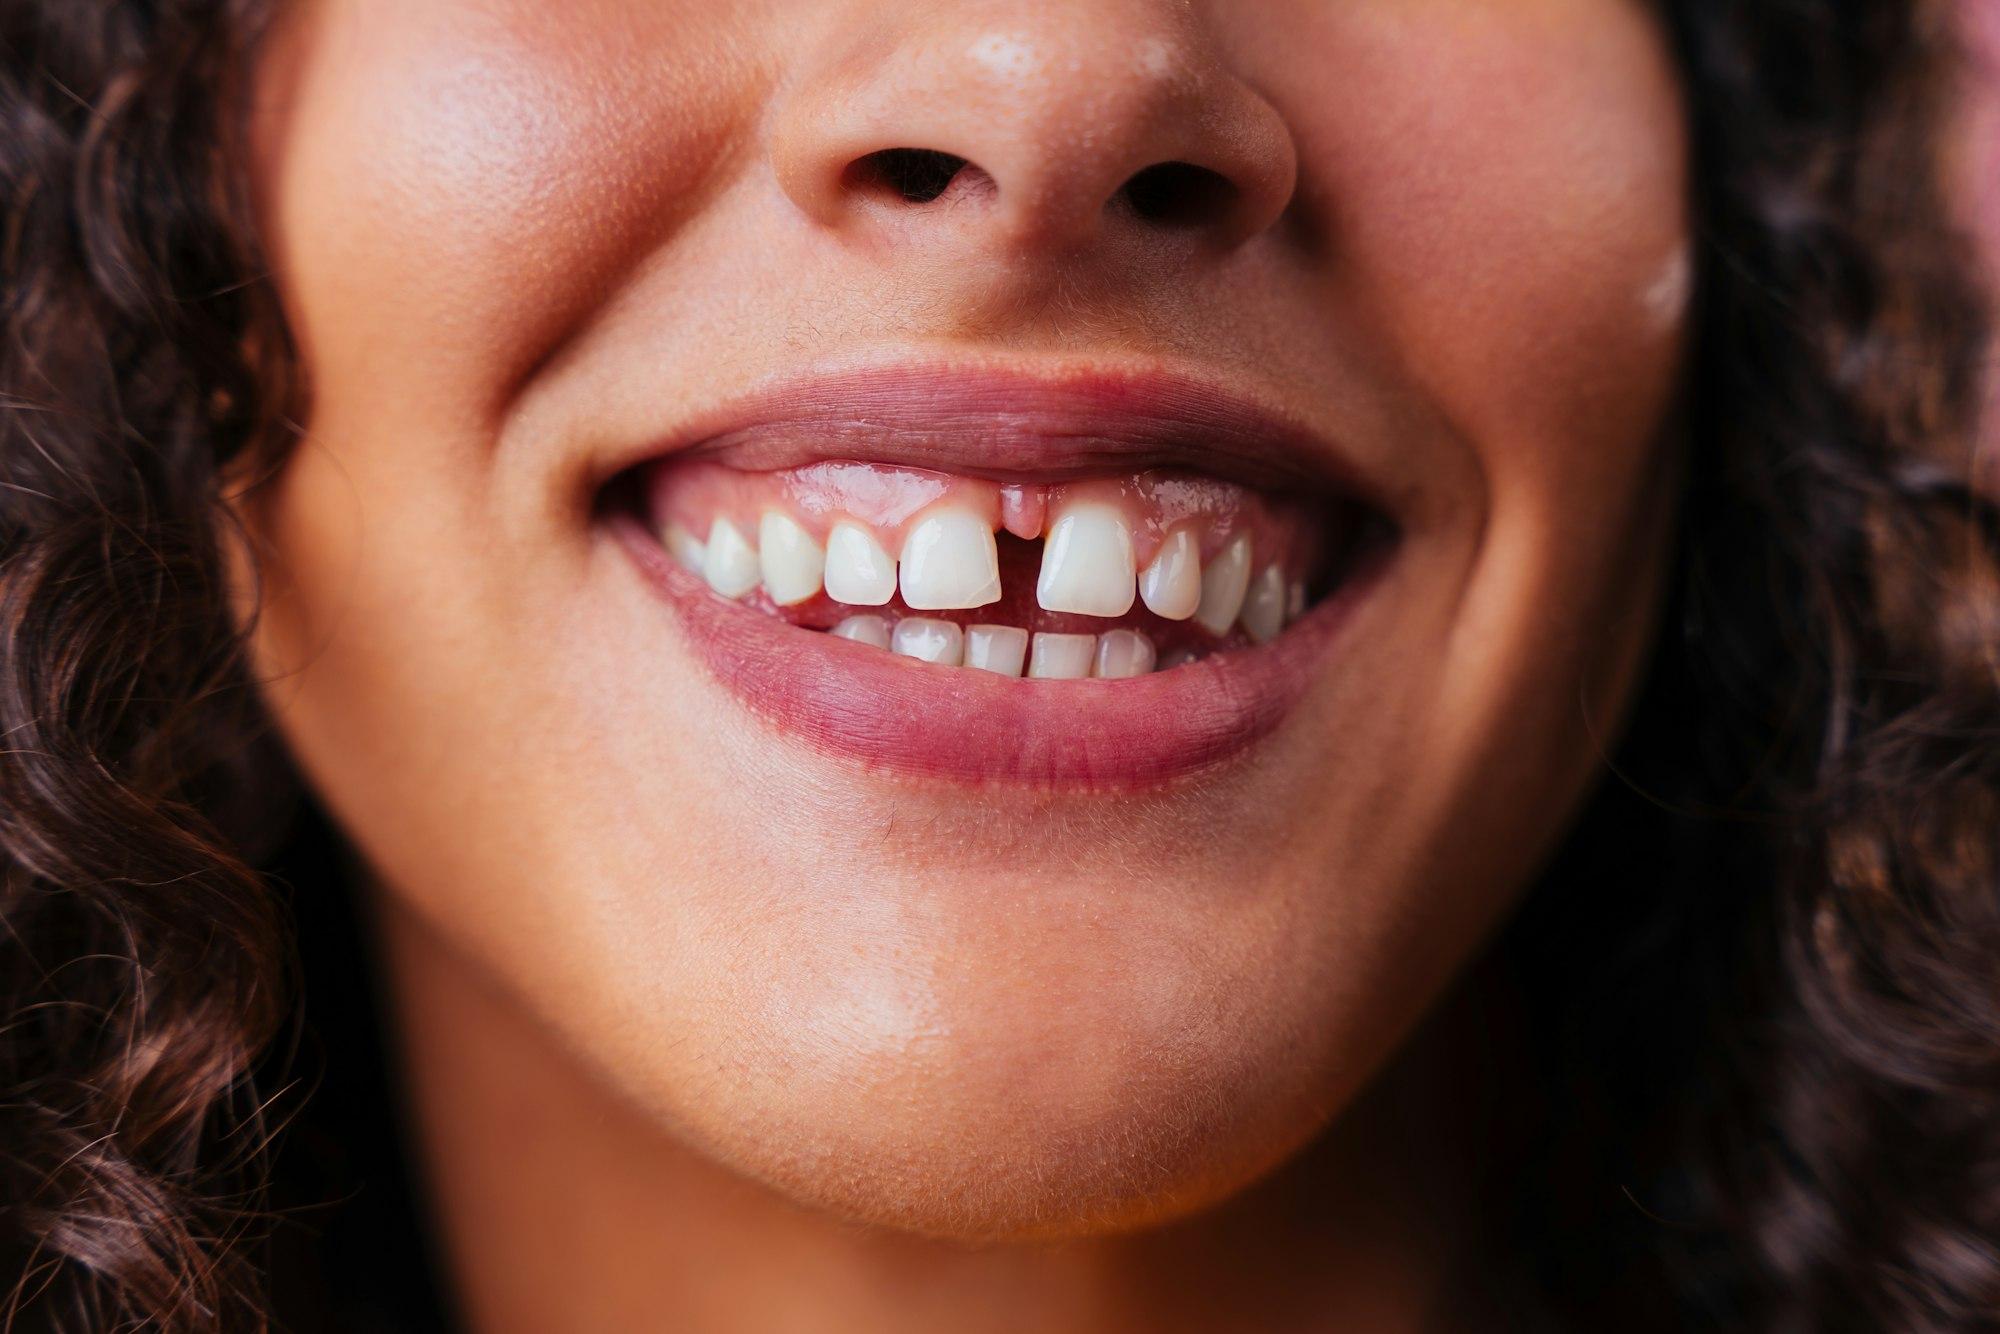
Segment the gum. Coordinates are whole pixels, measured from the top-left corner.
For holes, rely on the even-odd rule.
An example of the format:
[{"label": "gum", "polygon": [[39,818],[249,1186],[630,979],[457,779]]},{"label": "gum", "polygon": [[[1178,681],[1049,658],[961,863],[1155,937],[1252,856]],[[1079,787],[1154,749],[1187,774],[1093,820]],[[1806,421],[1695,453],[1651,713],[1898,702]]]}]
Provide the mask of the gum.
[{"label": "gum", "polygon": [[898,554],[909,530],[928,510],[949,505],[980,515],[993,529],[1033,542],[1065,507],[1087,501],[1114,506],[1123,516],[1132,539],[1137,567],[1144,569],[1173,529],[1186,526],[1196,533],[1205,562],[1243,533],[1250,536],[1254,569],[1275,563],[1294,573],[1306,567],[1324,536],[1325,518],[1215,477],[1167,469],[1045,483],[1004,482],[908,467],[853,461],[826,461],[780,471],[749,472],[701,459],[663,461],[646,479],[646,504],[655,532],[674,522],[702,539],[716,518],[726,518],[753,541],[761,515],[773,509],[789,515],[823,544],[835,522],[848,517],[869,526],[889,553]]}]

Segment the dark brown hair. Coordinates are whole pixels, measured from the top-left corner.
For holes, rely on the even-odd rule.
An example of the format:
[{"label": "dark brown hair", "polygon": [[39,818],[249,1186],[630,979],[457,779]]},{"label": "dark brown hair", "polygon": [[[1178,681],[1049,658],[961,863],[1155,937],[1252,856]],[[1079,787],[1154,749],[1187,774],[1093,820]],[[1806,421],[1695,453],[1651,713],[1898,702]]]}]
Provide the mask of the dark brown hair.
[{"label": "dark brown hair", "polygon": [[[2000,1326],[2000,568],[1993,511],[1968,486],[1978,309],[1938,203],[1933,144],[1947,80],[1940,10],[1909,0],[1662,0],[1693,106],[1702,283],[1685,407],[1693,460],[1667,632],[1609,782],[1503,944],[1533,1008],[1529,1056],[1542,1103],[1529,1153],[1496,1186],[1549,1328],[1944,1331]],[[264,6],[249,0],[0,0],[0,905],[0,1269],[19,1282],[6,1318],[77,1330],[215,1331],[264,1325],[253,1247],[266,1113],[250,1077],[287,1016],[288,929],[251,837],[272,822],[254,799],[271,785],[219,557],[222,480],[234,463],[285,449],[295,362],[246,220],[239,88]]]}]

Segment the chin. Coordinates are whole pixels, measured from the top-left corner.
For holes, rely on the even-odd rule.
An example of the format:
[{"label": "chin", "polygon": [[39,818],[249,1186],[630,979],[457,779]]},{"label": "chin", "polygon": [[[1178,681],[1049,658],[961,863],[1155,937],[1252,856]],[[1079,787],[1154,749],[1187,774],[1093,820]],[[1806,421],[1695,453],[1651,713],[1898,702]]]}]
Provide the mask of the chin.
[{"label": "chin", "polygon": [[1316,1134],[1345,1095],[1340,1076],[1286,1035],[1300,1030],[1271,1013],[1219,1019],[1209,998],[1219,980],[1180,972],[1148,977],[1143,988],[1094,985],[1095,965],[1071,988],[1022,993],[997,982],[958,997],[935,994],[921,1018],[879,992],[881,978],[843,977],[844,996],[820,1000],[813,1023],[751,1031],[728,1048],[717,1042],[718,1065],[740,1072],[727,1094],[687,1108],[681,1086],[660,1098],[696,1119],[679,1127],[717,1161],[809,1208],[860,1224],[969,1243],[1057,1239],[1131,1231],[1188,1215],[1237,1193]]}]

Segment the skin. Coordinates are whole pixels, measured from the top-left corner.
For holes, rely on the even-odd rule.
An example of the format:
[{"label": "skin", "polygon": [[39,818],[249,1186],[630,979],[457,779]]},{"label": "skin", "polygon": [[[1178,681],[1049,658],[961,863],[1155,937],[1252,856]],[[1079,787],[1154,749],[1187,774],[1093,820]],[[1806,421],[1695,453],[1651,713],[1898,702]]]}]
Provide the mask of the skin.
[{"label": "skin", "polygon": [[[413,1103],[457,1288],[480,1330],[1036,1328],[1419,1328],[1470,1270],[1469,1070],[1505,1013],[1472,964],[1597,777],[1655,621],[1678,466],[1669,428],[1688,282],[1681,97],[1660,32],[1634,0],[958,3],[324,0],[291,9],[262,66],[256,181],[269,249],[313,390],[307,437],[279,475],[239,499],[268,588],[253,644],[282,736],[367,867],[391,969]],[[1314,423],[1402,482],[1404,545],[1295,713],[1244,761],[1162,791],[1122,795],[949,787],[861,772],[762,726],[708,678],[589,506],[609,454],[772,375],[917,357],[1022,367],[1168,367],[1224,383]],[[1176,232],[1106,208],[1132,170],[1179,157],[1215,164],[1241,191],[1227,218]],[[855,155],[905,145],[966,156],[991,182],[942,209],[891,208],[841,184]]]},{"label": "skin", "polygon": [[[2000,175],[1993,170],[1996,157],[2000,157],[2000,10],[1968,2],[1959,13],[1967,55],[1964,94],[1948,177],[1955,190],[1954,202],[1969,233],[1989,288],[2000,274]],[[1984,429],[1987,443],[1978,462],[1978,475],[1991,493],[2000,494],[2000,452],[1991,443],[2000,433],[2000,380],[1989,384]]]}]

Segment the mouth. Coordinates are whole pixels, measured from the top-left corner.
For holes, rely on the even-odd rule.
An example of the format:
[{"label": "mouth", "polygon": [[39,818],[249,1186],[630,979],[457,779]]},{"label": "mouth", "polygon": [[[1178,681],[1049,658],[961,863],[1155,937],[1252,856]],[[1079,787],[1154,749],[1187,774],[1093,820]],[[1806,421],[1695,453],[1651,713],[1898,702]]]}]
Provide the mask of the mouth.
[{"label": "mouth", "polygon": [[1121,791],[1164,785],[1247,753],[1292,711],[1397,548],[1400,529],[1376,491],[1329,442],[1223,392],[1173,377],[1091,374],[1064,379],[898,368],[793,383],[689,428],[613,475],[599,494],[600,518],[670,608],[707,671],[758,718],[815,749],[878,771],[953,781]]}]

